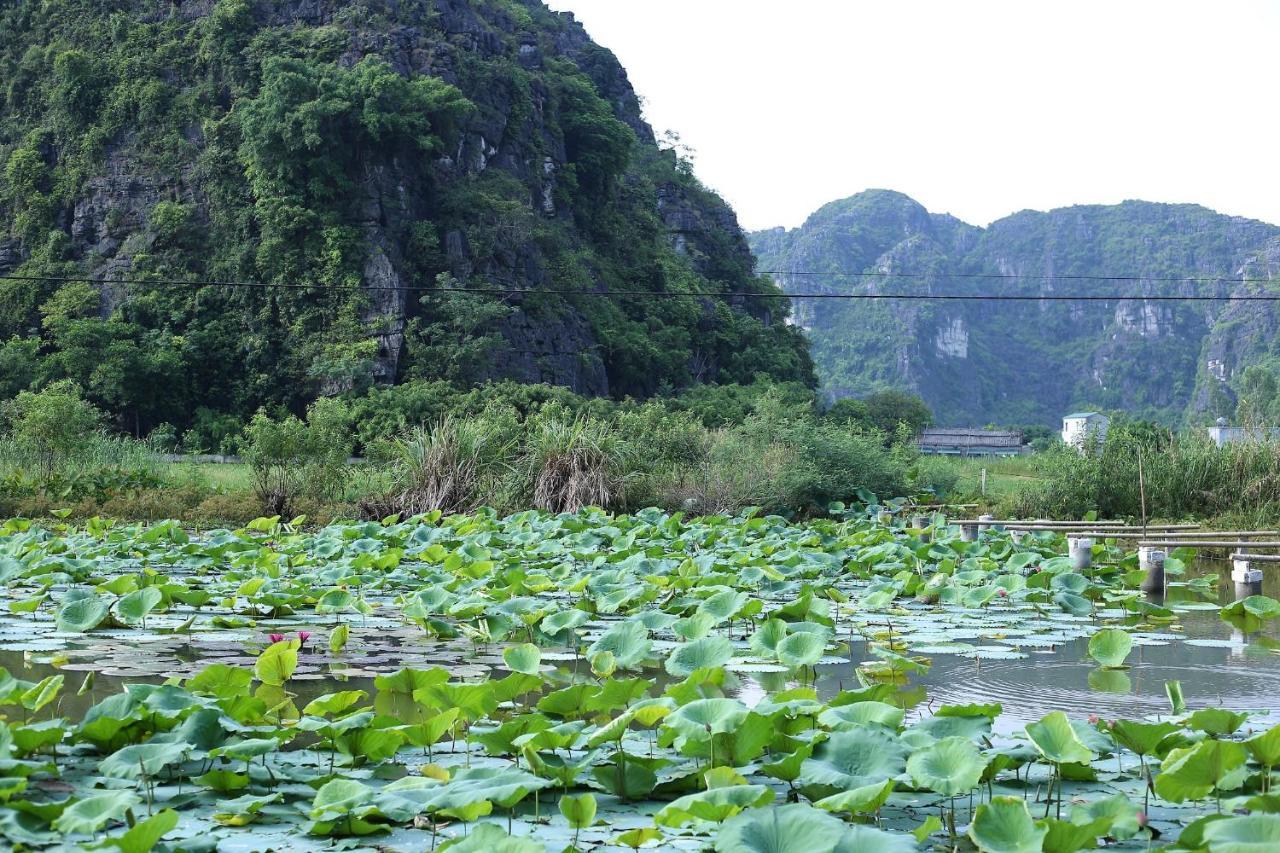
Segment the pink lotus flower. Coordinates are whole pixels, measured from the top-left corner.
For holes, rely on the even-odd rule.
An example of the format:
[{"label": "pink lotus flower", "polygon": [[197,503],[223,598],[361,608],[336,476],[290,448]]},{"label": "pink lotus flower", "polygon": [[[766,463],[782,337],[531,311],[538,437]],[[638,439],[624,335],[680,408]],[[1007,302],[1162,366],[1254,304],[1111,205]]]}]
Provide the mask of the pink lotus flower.
[{"label": "pink lotus flower", "polygon": [[311,633],[307,631],[299,631],[298,636],[300,644],[306,645],[305,644],[311,635]]},{"label": "pink lotus flower", "polygon": [[268,635],[269,640],[273,643],[277,643],[282,642],[285,638],[283,634],[273,633]]},{"label": "pink lotus flower", "polygon": [[1146,827],[1148,823],[1148,817],[1144,811],[1139,811],[1136,815],[1136,821],[1140,827]]},{"label": "pink lotus flower", "polygon": [[1008,592],[1004,588],[1000,588],[997,592],[997,596],[1002,597],[1006,597]]},{"label": "pink lotus flower", "polygon": [[1090,725],[1097,725],[1100,721],[1101,718],[1096,714],[1089,714],[1087,719]]}]

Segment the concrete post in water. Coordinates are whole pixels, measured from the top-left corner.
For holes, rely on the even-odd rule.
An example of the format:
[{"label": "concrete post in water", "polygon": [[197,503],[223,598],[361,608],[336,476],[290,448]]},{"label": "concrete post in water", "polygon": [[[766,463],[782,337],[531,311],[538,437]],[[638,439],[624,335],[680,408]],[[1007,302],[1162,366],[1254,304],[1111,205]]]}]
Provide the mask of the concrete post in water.
[{"label": "concrete post in water", "polygon": [[993,515],[987,514],[979,516],[978,532],[980,533],[992,529],[995,518]]},{"label": "concrete post in water", "polygon": [[893,520],[893,514],[890,510],[882,509],[877,513],[877,522],[885,526],[892,526]]},{"label": "concrete post in water", "polygon": [[1163,593],[1165,589],[1165,580],[1164,565],[1166,552],[1152,546],[1140,546],[1138,550],[1139,566],[1147,574],[1141,584],[1142,591],[1150,593],[1155,592]]},{"label": "concrete post in water", "polygon": [[1241,558],[1238,554],[1233,556],[1231,576],[1235,587],[1235,598],[1240,599],[1261,594],[1263,574],[1250,560]]},{"label": "concrete post in water", "polygon": [[922,542],[930,542],[932,533],[931,522],[931,517],[928,515],[914,515],[911,519],[911,527],[922,531],[920,538]]},{"label": "concrete post in water", "polygon": [[1092,548],[1095,542],[1092,538],[1073,536],[1067,538],[1068,548],[1068,553],[1074,569],[1078,571],[1088,569],[1092,564]]},{"label": "concrete post in water", "polygon": [[960,525],[961,537],[962,541],[969,542],[977,541],[979,526],[975,523],[966,523]]}]

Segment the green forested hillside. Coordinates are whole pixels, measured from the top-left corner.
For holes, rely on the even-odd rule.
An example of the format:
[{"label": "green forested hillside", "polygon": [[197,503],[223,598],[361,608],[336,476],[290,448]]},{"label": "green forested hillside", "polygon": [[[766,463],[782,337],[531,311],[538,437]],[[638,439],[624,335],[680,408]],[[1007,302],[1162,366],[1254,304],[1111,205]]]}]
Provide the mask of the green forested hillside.
[{"label": "green forested hillside", "polygon": [[[1068,411],[1084,408],[1118,409],[1170,424],[1232,414],[1248,366],[1274,360],[1276,318],[1270,306],[1260,303],[1102,300],[1089,302],[850,301],[812,300],[799,303],[797,319],[807,330],[825,390],[836,396],[861,395],[882,387],[908,387],[922,395],[943,425],[1053,424]],[[774,278],[788,291],[1021,295],[1169,295],[1207,293],[1225,295],[1261,289],[1277,276],[1280,227],[1220,214],[1199,206],[1129,202],[1016,213],[981,229],[929,211],[905,195],[877,189],[826,205],[798,229],[757,232],[750,237],[762,270],[780,271]]]},{"label": "green forested hillside", "polygon": [[[240,418],[266,404],[299,409],[318,394],[359,394],[372,384],[446,378],[462,384],[502,378],[562,385],[588,395],[644,396],[710,382],[750,382],[757,376],[812,382],[806,345],[778,301],[751,297],[773,286],[758,278],[733,214],[673,153],[658,148],[620,65],[569,16],[552,13],[535,0],[409,0],[167,3],[156,0],[16,0],[0,9],[0,275],[0,357],[0,396],[62,378],[73,378],[132,431],[226,413]],[[671,292],[667,299],[600,295],[635,290]],[[223,287],[225,281],[262,281],[268,288]],[[701,291],[731,292],[729,299],[678,295]]]}]

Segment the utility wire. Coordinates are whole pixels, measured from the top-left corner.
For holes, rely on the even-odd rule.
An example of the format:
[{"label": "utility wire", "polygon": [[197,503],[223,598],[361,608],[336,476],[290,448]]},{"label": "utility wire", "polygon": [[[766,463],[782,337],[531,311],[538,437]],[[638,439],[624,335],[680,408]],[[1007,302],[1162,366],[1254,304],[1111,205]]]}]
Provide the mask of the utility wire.
[{"label": "utility wire", "polygon": [[[216,287],[273,290],[306,290],[335,291],[352,293],[374,291],[441,293],[465,293],[489,295],[546,295],[662,298],[691,297],[773,299],[940,301],[1114,302],[1118,301],[1245,302],[1280,302],[1280,293],[1229,295],[1205,294],[1169,295],[1116,294],[1112,295],[1080,294],[964,294],[886,293],[772,292],[616,290],[583,290],[559,288],[531,289],[485,287],[460,287],[375,285],[348,287],[314,283],[272,283],[252,281],[118,278],[97,278],[90,276],[50,276],[2,274],[0,280],[67,283],[74,282],[184,288]],[[1221,279],[1153,279],[1118,277],[1077,277],[1087,280],[1209,282],[1226,282]],[[1276,283],[1268,279],[1239,279],[1231,283]],[[992,275],[998,278],[1022,278],[1017,276]]]}]

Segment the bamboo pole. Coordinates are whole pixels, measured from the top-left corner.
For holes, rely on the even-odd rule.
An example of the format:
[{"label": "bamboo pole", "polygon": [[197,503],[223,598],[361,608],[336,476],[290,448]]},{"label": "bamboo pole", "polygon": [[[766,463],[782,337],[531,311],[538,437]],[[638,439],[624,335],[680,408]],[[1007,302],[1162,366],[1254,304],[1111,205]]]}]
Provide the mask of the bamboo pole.
[{"label": "bamboo pole", "polygon": [[1280,549],[1280,541],[1234,540],[1177,540],[1148,539],[1141,541],[1140,546],[1157,547],[1174,547],[1215,548],[1226,549],[1247,547],[1254,548]]}]

